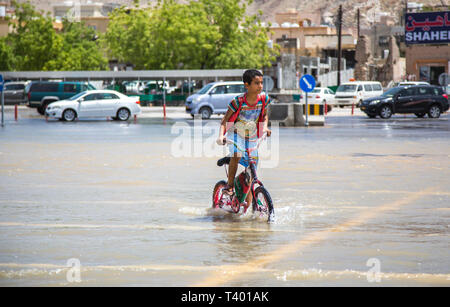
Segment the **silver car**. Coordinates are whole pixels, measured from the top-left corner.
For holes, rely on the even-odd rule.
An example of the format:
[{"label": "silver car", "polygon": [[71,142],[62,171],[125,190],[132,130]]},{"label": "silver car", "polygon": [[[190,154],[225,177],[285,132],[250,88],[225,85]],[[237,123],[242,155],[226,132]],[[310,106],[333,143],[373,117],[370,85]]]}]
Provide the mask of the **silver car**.
[{"label": "silver car", "polygon": [[243,81],[229,81],[227,82],[215,82],[207,84],[198,92],[188,97],[185,104],[186,106],[186,112],[191,114],[192,118],[196,114],[200,114],[203,120],[210,118],[212,114],[226,114],[228,106],[234,97],[245,92],[246,90]]}]

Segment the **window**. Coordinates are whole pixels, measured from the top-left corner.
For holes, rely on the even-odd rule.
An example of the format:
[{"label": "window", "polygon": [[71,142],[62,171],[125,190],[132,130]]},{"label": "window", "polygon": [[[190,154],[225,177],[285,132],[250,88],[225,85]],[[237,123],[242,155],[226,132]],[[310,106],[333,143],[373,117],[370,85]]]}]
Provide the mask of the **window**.
[{"label": "window", "polygon": [[420,87],[422,88],[418,88],[418,95],[432,95],[431,88],[430,88]]},{"label": "window", "polygon": [[75,93],[77,92],[76,85],[77,84],[64,84],[63,89],[64,92],[71,92]]},{"label": "window", "polygon": [[95,90],[96,88],[90,84],[83,84],[81,85],[82,91],[91,90]]},{"label": "window", "polygon": [[380,84],[372,84],[373,91],[382,91],[382,88]]},{"label": "window", "polygon": [[365,84],[364,86],[364,90],[367,91],[365,92],[372,91],[372,86],[369,84]]},{"label": "window", "polygon": [[430,89],[432,92],[431,96],[432,95],[440,96],[444,94],[443,90],[442,90],[439,88],[434,88],[430,87]]},{"label": "window", "polygon": [[101,96],[102,97],[98,99],[119,99],[115,94],[109,93],[102,93],[97,95]]},{"label": "window", "polygon": [[215,95],[218,94],[225,94],[225,86],[218,86],[214,88],[211,93]]},{"label": "window", "polygon": [[337,88],[337,92],[354,92],[356,88],[356,85],[341,85]]},{"label": "window", "polygon": [[227,94],[232,94],[230,93],[237,94],[244,93],[245,91],[245,86],[240,84],[236,84],[238,85],[231,85],[227,86]]},{"label": "window", "polygon": [[363,87],[362,89],[362,85],[359,85],[357,91],[362,91]]},{"label": "window", "polygon": [[4,90],[6,91],[23,90],[24,90],[24,84],[5,84]]},{"label": "window", "polygon": [[58,92],[58,83],[34,83],[31,87],[31,91],[40,92]]},{"label": "window", "polygon": [[98,94],[91,94],[89,95],[88,95],[84,97],[84,101],[90,101],[100,99],[102,99],[98,97]]},{"label": "window", "polygon": [[400,97],[412,96],[416,94],[415,88],[408,88],[408,89],[401,91],[399,94]]},{"label": "window", "polygon": [[315,89],[310,92],[312,93],[319,93],[322,91],[319,89]]}]

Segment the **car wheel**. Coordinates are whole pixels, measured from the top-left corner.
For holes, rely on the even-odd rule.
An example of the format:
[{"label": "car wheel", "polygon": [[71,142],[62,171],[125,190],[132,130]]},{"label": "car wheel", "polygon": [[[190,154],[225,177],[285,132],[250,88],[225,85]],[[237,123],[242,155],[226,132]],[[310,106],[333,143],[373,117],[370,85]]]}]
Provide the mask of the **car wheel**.
[{"label": "car wheel", "polygon": [[419,118],[423,118],[424,117],[426,113],[415,113],[415,115]]},{"label": "car wheel", "polygon": [[210,108],[208,107],[203,107],[199,110],[199,114],[201,114],[202,119],[209,119],[211,116],[212,112]]},{"label": "car wheel", "polygon": [[126,108],[122,108],[117,111],[117,116],[116,116],[118,120],[125,121],[129,119],[131,114],[130,112],[131,111]]},{"label": "car wheel", "polygon": [[39,107],[38,105],[37,110],[40,115],[44,115],[45,114],[45,110],[47,106],[45,104],[45,108],[44,109],[44,105],[40,106]]},{"label": "car wheel", "polygon": [[74,121],[77,116],[75,111],[71,109],[68,109],[63,112],[62,119],[65,121],[71,122]]},{"label": "car wheel", "polygon": [[428,116],[431,118],[439,118],[441,113],[441,110],[439,106],[435,104],[431,106],[428,112]]},{"label": "car wheel", "polygon": [[383,105],[380,109],[379,114],[381,118],[386,119],[390,118],[392,115],[392,110],[390,106],[388,105]]},{"label": "car wheel", "polygon": [[131,115],[129,110],[125,108],[122,108],[118,110],[117,114],[117,118],[121,121],[125,121],[129,119],[130,115]]}]

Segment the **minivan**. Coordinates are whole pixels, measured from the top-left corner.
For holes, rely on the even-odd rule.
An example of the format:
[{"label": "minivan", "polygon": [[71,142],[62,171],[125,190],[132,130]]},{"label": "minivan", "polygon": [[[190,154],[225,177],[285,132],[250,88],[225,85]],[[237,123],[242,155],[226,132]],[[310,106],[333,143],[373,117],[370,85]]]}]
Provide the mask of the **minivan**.
[{"label": "minivan", "polygon": [[210,118],[212,114],[225,114],[227,111],[229,103],[238,95],[246,92],[246,91],[243,81],[227,81],[225,82],[213,82],[206,85],[196,93],[188,97],[185,104],[187,113],[191,114],[192,118],[196,114],[200,114],[203,120]]},{"label": "minivan", "polygon": [[335,105],[342,107],[348,105],[352,105],[359,106],[363,100],[373,97],[379,96],[383,94],[383,90],[382,86],[380,82],[372,81],[355,81],[353,82],[342,83],[337,89],[335,95]]}]

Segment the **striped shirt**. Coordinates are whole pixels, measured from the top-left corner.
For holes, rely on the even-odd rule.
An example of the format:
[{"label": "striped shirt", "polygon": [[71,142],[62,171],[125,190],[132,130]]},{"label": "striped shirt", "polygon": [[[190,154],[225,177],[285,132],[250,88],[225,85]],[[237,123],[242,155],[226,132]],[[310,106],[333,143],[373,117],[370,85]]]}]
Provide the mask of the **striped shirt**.
[{"label": "striped shirt", "polygon": [[246,138],[253,139],[257,138],[257,129],[258,119],[262,110],[263,104],[264,103],[266,109],[271,102],[268,95],[263,93],[259,94],[255,105],[249,105],[247,101],[247,94],[245,93],[235,97],[230,103],[229,108],[234,112],[236,112],[242,103],[242,107],[235,123],[235,130],[241,138]]}]

